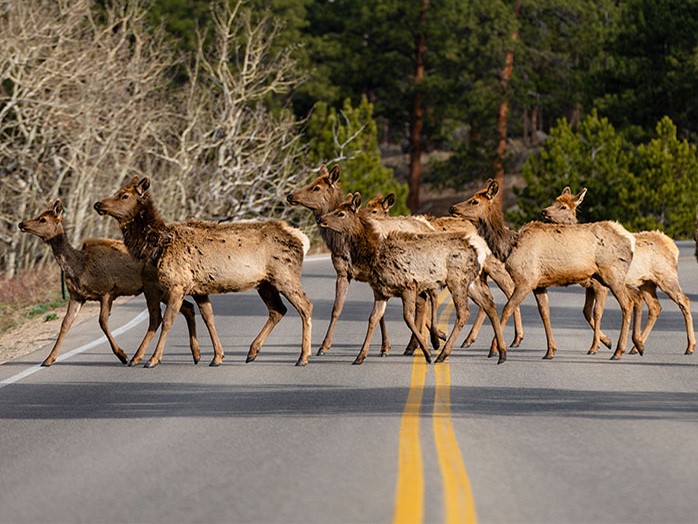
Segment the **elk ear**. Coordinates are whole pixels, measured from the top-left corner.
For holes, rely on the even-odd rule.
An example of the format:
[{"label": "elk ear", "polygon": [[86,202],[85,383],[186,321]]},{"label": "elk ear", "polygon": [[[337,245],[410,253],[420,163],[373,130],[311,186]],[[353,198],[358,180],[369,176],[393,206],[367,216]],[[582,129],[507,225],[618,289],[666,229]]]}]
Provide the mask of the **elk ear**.
[{"label": "elk ear", "polygon": [[53,214],[58,218],[60,219],[62,217],[63,211],[63,204],[61,200],[62,199],[56,199],[51,206]]},{"label": "elk ear", "polygon": [[150,186],[150,181],[149,177],[143,177],[143,178],[139,180],[135,187],[135,191],[139,196],[143,196]]},{"label": "elk ear", "polygon": [[321,164],[319,170],[320,175],[323,176],[329,175],[329,172],[325,164]]},{"label": "elk ear", "polygon": [[396,198],[394,193],[389,193],[382,201],[382,205],[385,210],[387,211],[395,204]]},{"label": "elk ear", "polygon": [[335,164],[331,169],[329,173],[330,181],[333,183],[337,182],[340,176],[340,168],[338,164]]},{"label": "elk ear", "polygon": [[497,182],[493,179],[489,179],[486,190],[486,197],[490,200],[492,200],[497,194],[499,190],[499,186]]},{"label": "elk ear", "polygon": [[562,195],[567,195],[571,194],[571,190],[569,186],[565,186],[562,191],[561,194]]},{"label": "elk ear", "polygon": [[360,192],[356,191],[353,195],[352,201],[352,205],[355,211],[359,209],[360,207],[362,202],[362,198]]},{"label": "elk ear", "polygon": [[582,188],[575,198],[575,205],[578,206],[583,200],[587,191],[587,188]]}]

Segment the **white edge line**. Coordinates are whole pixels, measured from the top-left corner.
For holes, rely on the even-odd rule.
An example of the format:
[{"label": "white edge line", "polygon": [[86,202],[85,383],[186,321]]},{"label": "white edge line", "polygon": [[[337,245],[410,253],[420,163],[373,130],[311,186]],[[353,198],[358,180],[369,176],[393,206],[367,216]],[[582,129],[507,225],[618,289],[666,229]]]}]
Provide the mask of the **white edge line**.
[{"label": "white edge line", "polygon": [[[55,362],[60,362],[86,351],[107,341],[104,335],[99,338],[59,356]],[[17,382],[43,369],[42,365],[38,364],[32,366],[25,370],[4,380],[0,381],[0,390],[4,387]],[[140,323],[148,317],[148,310],[146,308],[130,321],[126,324],[118,328],[112,332],[113,336],[117,336],[128,331]]]}]

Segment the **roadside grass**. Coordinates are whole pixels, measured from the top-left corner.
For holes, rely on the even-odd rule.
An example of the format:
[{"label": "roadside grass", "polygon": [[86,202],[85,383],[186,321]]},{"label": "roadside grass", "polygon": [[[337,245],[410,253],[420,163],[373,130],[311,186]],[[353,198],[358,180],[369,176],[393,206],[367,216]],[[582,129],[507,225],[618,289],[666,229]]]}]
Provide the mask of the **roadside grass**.
[{"label": "roadside grass", "polygon": [[46,321],[58,319],[58,314],[55,310],[64,305],[67,301],[62,299],[61,295],[60,272],[56,267],[28,270],[12,278],[0,281],[0,335],[30,320],[41,317]]}]

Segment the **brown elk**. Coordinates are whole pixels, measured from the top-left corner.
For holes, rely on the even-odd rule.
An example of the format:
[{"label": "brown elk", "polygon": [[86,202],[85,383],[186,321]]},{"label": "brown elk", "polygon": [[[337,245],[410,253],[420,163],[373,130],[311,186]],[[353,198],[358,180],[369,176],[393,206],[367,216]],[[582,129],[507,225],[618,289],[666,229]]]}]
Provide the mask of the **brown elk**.
[{"label": "brown elk", "polygon": [[506,361],[506,352],[496,308],[489,293],[483,292],[484,285],[479,277],[486,254],[484,241],[476,235],[460,233],[416,233],[400,232],[384,233],[374,218],[359,215],[361,196],[356,192],[350,199],[320,219],[319,225],[344,235],[351,240],[351,257],[357,266],[364,267],[370,272],[369,281],[374,293],[374,304],[363,345],[353,364],[361,364],[367,355],[371,337],[376,324],[383,315],[389,297],[401,297],[403,304],[403,317],[413,334],[418,340],[427,362],[431,362],[431,354],[426,342],[414,320],[415,299],[419,293],[438,290],[447,287],[451,294],[456,312],[456,321],[436,362],[442,362],[450,353],[454,343],[468,316],[468,291],[472,284],[474,291],[473,297],[477,304],[487,312],[495,331],[499,353],[499,363]]},{"label": "brown elk", "polygon": [[[120,296],[135,296],[145,291],[150,317],[150,329],[156,330],[161,320],[159,303],[163,294],[156,284],[144,283],[142,279],[143,263],[130,256],[123,242],[103,238],[89,239],[84,242],[81,249],[74,248],[68,240],[63,227],[63,204],[59,198],[33,219],[20,222],[18,226],[21,231],[37,236],[49,245],[58,264],[63,271],[69,296],[69,304],[61,325],[59,334],[49,356],[43,361],[42,366],[51,366],[58,356],[63,341],[85,301],[100,301],[99,323],[114,353],[122,363],[127,364],[127,356],[114,339],[109,329],[108,323],[113,301]],[[187,301],[183,306],[182,313],[186,320],[189,331],[191,352],[195,363],[200,360],[200,351],[196,333],[195,314],[193,305]],[[132,358],[131,364],[136,363]]]},{"label": "brown elk", "polygon": [[[303,290],[301,276],[303,257],[309,246],[308,238],[300,231],[279,220],[225,224],[209,222],[165,223],[154,205],[151,195],[149,178],[135,176],[112,196],[95,203],[94,208],[101,215],[109,215],[116,219],[124,237],[125,244],[132,256],[145,263],[145,272],[150,271],[168,295],[168,301],[157,346],[145,367],[153,367],[161,361],[167,336],[185,295],[191,295],[200,307],[214,347],[212,366],[221,365],[224,356],[223,349],[215,328],[209,294],[243,291],[255,288],[269,311],[268,319],[251,345],[247,357],[247,362],[254,360],[265,340],[287,311],[281,299],[281,295],[287,298],[300,315],[302,323],[302,340],[301,353],[296,365],[306,365],[310,354],[312,304]],[[204,310],[211,315],[205,318]]]},{"label": "brown elk", "polygon": [[[509,299],[514,289],[514,283],[506,271],[503,263],[495,257],[488,248],[488,254],[483,265],[482,278],[490,277]],[[436,231],[449,232],[465,231],[470,234],[478,234],[476,228],[471,222],[455,217],[437,217],[425,215],[420,217],[428,222]],[[391,193],[386,196],[377,195],[368,201],[362,209],[362,212],[377,218],[387,217],[390,209],[395,203],[395,195]],[[461,347],[469,347],[475,341],[487,315],[483,310],[479,310],[471,329]],[[524,336],[519,307],[514,310],[515,337],[510,347],[518,347]]]},{"label": "brown elk", "polygon": [[[681,289],[678,273],[678,263],[679,251],[672,239],[658,231],[647,231],[634,234],[636,242],[634,255],[626,277],[626,284],[639,288],[648,307],[648,317],[640,336],[645,344],[662,309],[656,293],[657,288],[661,289],[676,303],[683,315],[687,334],[687,348],[684,354],[691,354],[695,351],[696,342],[691,311],[690,301]],[[564,224],[577,224],[576,212],[586,193],[586,189],[582,189],[579,194],[574,195],[569,187],[565,187],[554,203],[543,210],[543,215],[549,222]],[[601,295],[602,306],[605,302],[607,288],[594,285],[591,303]],[[642,300],[634,299],[634,322],[640,324],[642,315]],[[591,308],[588,293],[584,311]],[[592,326],[598,326],[601,314]],[[600,314],[604,310],[601,306]]]},{"label": "brown elk", "polygon": [[[622,322],[619,341],[612,359],[620,359],[625,350],[632,312],[631,291],[625,284],[625,278],[633,256],[635,238],[620,225],[613,222],[571,225],[558,225],[530,222],[517,232],[506,227],[502,212],[495,199],[499,189],[497,182],[489,179],[484,188],[469,199],[450,208],[451,214],[467,219],[474,223],[494,254],[504,263],[515,284],[515,290],[503,309],[501,320],[503,330],[514,308],[520,304],[528,293],[533,291],[544,326],[547,340],[545,359],[552,359],[557,351],[551,327],[547,287],[567,285],[582,282],[593,277],[609,287],[619,303],[622,313]],[[633,340],[641,352],[643,347],[637,331],[633,331]]]},{"label": "brown elk", "polygon": [[[342,311],[350,282],[354,279],[361,282],[368,282],[369,275],[355,267],[352,262],[348,239],[340,233],[324,228],[320,228],[320,234],[330,251],[332,264],[336,272],[335,295],[329,324],[324,338],[316,354],[324,355],[331,347],[337,322]],[[317,221],[325,214],[335,209],[344,202],[345,196],[339,180],[340,174],[340,167],[336,164],[329,170],[323,164],[320,169],[320,175],[304,188],[288,195],[287,200],[291,205],[300,205],[310,210]],[[383,317],[380,321],[381,335],[381,355],[387,355],[391,349]]]}]

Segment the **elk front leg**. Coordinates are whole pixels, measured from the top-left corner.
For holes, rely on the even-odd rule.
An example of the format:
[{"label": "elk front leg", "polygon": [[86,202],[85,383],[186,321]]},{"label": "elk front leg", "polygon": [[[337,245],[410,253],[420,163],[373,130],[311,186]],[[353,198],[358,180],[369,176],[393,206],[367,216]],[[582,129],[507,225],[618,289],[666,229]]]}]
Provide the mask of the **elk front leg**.
[{"label": "elk front leg", "polygon": [[[494,300],[488,286],[484,281],[477,279],[468,288],[468,296],[472,298],[481,311],[489,318],[492,325],[495,336],[494,341],[497,347],[498,359],[498,365],[506,361],[506,346],[504,341],[502,328]],[[520,309],[518,307],[513,309],[514,313]]]},{"label": "elk front leg", "polygon": [[417,296],[416,290],[407,290],[402,293],[403,313],[404,321],[417,339],[427,362],[427,363],[431,363],[431,353],[428,344],[419,327],[415,322],[415,307]]},{"label": "elk front leg", "polygon": [[368,354],[371,338],[376,325],[383,316],[386,308],[388,299],[379,295],[374,292],[374,303],[372,311],[368,321],[368,326],[364,341],[359,353],[352,364],[357,365],[362,364]]},{"label": "elk front leg", "polygon": [[[614,353],[610,360],[619,360],[625,351],[634,304],[634,297],[631,297],[629,293],[631,290],[625,286],[623,277],[622,284],[617,284],[618,279],[612,284],[611,291],[618,302],[620,306],[622,314],[622,323],[618,342]],[[640,340],[634,341],[640,350],[643,346]]]},{"label": "elk front leg", "polygon": [[85,301],[71,297],[67,309],[66,313],[61,323],[59,334],[50,353],[42,363],[41,365],[45,367],[51,366],[58,357],[63,340],[70,328]]},{"label": "elk front leg", "polygon": [[535,298],[537,302],[539,313],[543,323],[547,341],[547,351],[543,358],[544,359],[553,359],[556,351],[556,344],[554,339],[550,321],[549,300],[546,288],[537,288],[533,290]]},{"label": "elk front leg", "polygon": [[162,321],[162,314],[160,308],[160,304],[161,300],[167,303],[164,299],[162,290],[157,286],[155,286],[144,278],[144,294],[149,315],[149,324],[145,335],[135,353],[128,364],[131,367],[139,364],[144,356],[146,350],[154,336]]},{"label": "elk front leg", "polygon": [[124,366],[128,362],[128,358],[124,351],[120,348],[109,330],[108,321],[111,312],[113,301],[113,297],[109,294],[101,296],[100,303],[99,324],[107,339],[113,352]]},{"label": "elk front leg", "polygon": [[449,282],[449,289],[456,313],[456,317],[453,329],[447,339],[442,350],[437,357],[435,363],[442,363],[450,354],[457,337],[465,324],[470,314],[468,304],[468,295],[467,288],[463,286],[458,282]]},{"label": "elk front leg", "polygon": [[331,346],[337,322],[341,314],[345,300],[350,281],[347,274],[343,273],[342,274],[338,273],[337,275],[335,287],[335,296],[332,309],[330,321],[325,336],[317,353],[317,355],[325,355]]},{"label": "elk front leg", "polygon": [[597,282],[593,282],[593,285],[585,287],[585,303],[583,309],[583,315],[594,332],[592,344],[587,354],[596,354],[601,342],[610,349],[612,345],[611,341],[607,335],[601,330],[600,322],[607,302],[608,288]]},{"label": "elk front leg", "polygon": [[[672,301],[676,303],[680,310],[684,318],[687,336],[687,347],[685,353],[687,356],[694,352],[696,345],[696,339],[693,324],[690,301],[687,296],[683,293],[677,278],[672,278],[665,280],[663,279],[659,284],[660,289],[666,293]],[[650,336],[648,331],[645,335],[643,332],[643,341],[646,341],[646,336]]]},{"label": "elk front leg", "polygon": [[301,352],[298,360],[295,366],[305,366],[308,362],[311,352],[312,311],[313,307],[312,303],[305,293],[302,288],[300,277],[300,268],[297,282],[289,289],[282,289],[281,292],[289,301],[298,312],[302,322],[302,337]]}]

